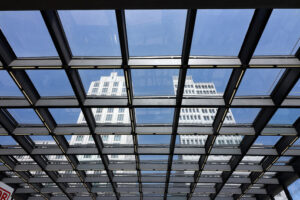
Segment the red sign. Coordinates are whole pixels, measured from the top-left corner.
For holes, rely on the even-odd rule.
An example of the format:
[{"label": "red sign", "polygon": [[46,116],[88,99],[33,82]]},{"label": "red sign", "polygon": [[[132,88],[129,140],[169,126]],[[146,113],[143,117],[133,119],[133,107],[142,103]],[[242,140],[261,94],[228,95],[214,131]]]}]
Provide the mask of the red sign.
[{"label": "red sign", "polygon": [[0,200],[9,200],[9,199],[11,195],[11,193],[10,192],[6,190],[1,187],[0,188]]}]

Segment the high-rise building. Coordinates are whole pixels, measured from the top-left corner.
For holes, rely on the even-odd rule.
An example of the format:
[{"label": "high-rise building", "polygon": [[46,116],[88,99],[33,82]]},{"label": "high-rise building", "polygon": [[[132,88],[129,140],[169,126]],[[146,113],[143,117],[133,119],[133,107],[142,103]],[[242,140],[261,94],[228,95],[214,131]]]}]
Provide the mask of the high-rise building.
[{"label": "high-rise building", "polygon": [[[215,116],[217,112],[217,108],[181,108],[179,120],[179,124],[198,124],[209,125],[213,123]],[[202,96],[214,96],[223,95],[222,93],[218,93],[215,86],[213,82],[194,82],[192,76],[187,76],[186,78],[183,95],[192,97],[201,95]],[[205,145],[206,140],[207,136],[205,135],[194,135],[179,135],[180,140],[180,144],[185,145]],[[239,144],[242,139],[242,136],[225,135],[221,135],[217,137],[215,144],[218,145],[230,145]],[[224,124],[232,124],[236,123],[233,115],[230,109],[229,109],[228,113],[224,120]],[[182,156],[182,160],[194,160],[199,159],[199,156],[185,155]],[[174,75],[173,80],[173,86],[174,92],[176,95],[178,81],[178,77]],[[209,159],[220,159],[220,156],[210,156]],[[223,156],[224,160],[226,158]]]}]

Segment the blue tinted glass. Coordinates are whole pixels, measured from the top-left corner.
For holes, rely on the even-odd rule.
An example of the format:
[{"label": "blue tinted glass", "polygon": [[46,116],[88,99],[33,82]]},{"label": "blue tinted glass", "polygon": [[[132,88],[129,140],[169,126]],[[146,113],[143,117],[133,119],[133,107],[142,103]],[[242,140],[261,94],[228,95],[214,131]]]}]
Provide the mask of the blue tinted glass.
[{"label": "blue tinted glass", "polygon": [[9,112],[16,121],[21,124],[42,124],[42,122],[38,116],[33,109],[8,109]]},{"label": "blue tinted glass", "polygon": [[245,73],[242,80],[240,85],[236,94],[237,96],[250,95],[270,95],[284,71],[283,69],[248,69]]},{"label": "blue tinted glass", "polygon": [[74,95],[73,91],[66,75],[65,71],[61,70],[26,70],[30,78],[41,96],[69,96]]},{"label": "blue tinted glass", "polygon": [[259,136],[254,143],[256,145],[275,145],[281,137],[282,136]]},{"label": "blue tinted glass", "polygon": [[54,118],[57,124],[73,124],[77,123],[79,116],[81,110],[78,108],[50,108],[49,110]]},{"label": "blue tinted glass", "polygon": [[126,18],[127,31],[128,39],[130,56],[151,56],[174,55],[181,55],[182,49],[185,26],[186,16],[186,10],[126,10],[125,14]]},{"label": "blue tinted glass", "polygon": [[163,124],[172,123],[174,110],[173,108],[136,108],[135,110],[137,123],[142,123],[140,124],[146,123],[150,123]]},{"label": "blue tinted glass", "polygon": [[292,198],[296,200],[296,199],[300,199],[300,179],[297,179],[296,181],[289,186],[288,185],[288,189],[292,197]]},{"label": "blue tinted glass", "polygon": [[169,135],[138,135],[138,143],[139,145],[148,144],[165,144],[169,145],[170,144],[171,136]]},{"label": "blue tinted glass", "polygon": [[230,109],[234,118],[237,124],[238,123],[253,123],[253,122],[257,115],[260,110],[260,108],[232,108]]},{"label": "blue tinted glass", "polygon": [[119,38],[117,28],[115,12],[110,10],[99,10],[95,11],[96,10],[91,10],[87,11],[59,11],[59,15],[61,19],[72,52],[74,56],[120,56],[120,49]]},{"label": "blue tinted glass", "polygon": [[140,155],[140,159],[143,160],[167,160],[168,159],[168,155]]},{"label": "blue tinted glass", "polygon": [[298,81],[289,94],[289,95],[296,96],[300,96],[300,80],[298,80]]},{"label": "blue tinted glass", "polygon": [[[125,85],[125,80],[123,70],[113,69],[115,70],[79,70],[79,73],[84,87],[86,91],[87,95],[96,95],[109,96],[113,95],[113,88],[118,88],[118,89],[115,96],[127,96],[126,91],[127,90],[123,91],[123,88],[127,87]],[[93,91],[95,87],[97,91],[95,94]],[[118,86],[114,85],[116,81],[117,83],[118,81]],[[95,84],[99,84],[96,87]],[[102,89],[106,88],[105,91]]]},{"label": "blue tinted glass", "polygon": [[174,78],[179,76],[178,75],[179,70],[175,69],[135,69],[137,70],[132,70],[132,80],[134,95],[139,96],[144,96],[165,95],[175,95],[174,86],[176,84],[178,84],[178,81]]},{"label": "blue tinted glass", "polygon": [[[192,94],[201,95],[212,96],[219,95],[223,95],[232,71],[232,69],[190,69],[187,71],[187,75],[185,85],[185,90],[187,90],[188,91],[183,94],[188,95],[190,95],[191,90]],[[200,94],[197,93],[198,90],[203,92]],[[212,91],[213,93],[210,92]]]},{"label": "blue tinted glass", "polygon": [[300,116],[300,108],[289,108],[291,109],[284,108],[280,108],[282,109],[278,109],[272,118],[269,122],[269,124],[293,124]]},{"label": "blue tinted glass", "polygon": [[197,15],[193,38],[191,51],[191,55],[206,55],[233,56],[237,56],[242,44],[254,11],[252,10],[231,10],[198,10]]},{"label": "blue tinted glass", "polygon": [[299,41],[300,37],[300,9],[274,9],[268,23],[260,40],[254,54],[257,55],[288,55],[295,54],[300,45]]},{"label": "blue tinted glass", "polygon": [[23,95],[19,89],[16,84],[7,72],[3,70],[0,70],[0,96],[23,96]]},{"label": "blue tinted glass", "polygon": [[44,23],[41,15],[39,11],[0,11],[0,27],[14,51],[18,57],[27,57],[50,56],[56,56],[58,55],[52,41],[47,29]]}]

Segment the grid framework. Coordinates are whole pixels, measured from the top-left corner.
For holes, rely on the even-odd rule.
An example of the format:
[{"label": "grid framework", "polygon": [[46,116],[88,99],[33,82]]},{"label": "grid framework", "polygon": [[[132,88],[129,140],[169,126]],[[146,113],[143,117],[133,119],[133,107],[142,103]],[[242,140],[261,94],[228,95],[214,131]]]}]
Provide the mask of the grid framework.
[{"label": "grid framework", "polygon": [[[189,9],[187,13],[184,37],[181,56],[173,57],[130,57],[129,52],[124,10],[120,9],[115,10],[121,50],[121,58],[77,58],[73,56],[56,10],[40,10],[60,58],[17,58],[2,32],[0,34],[0,46],[1,70],[7,70],[25,97],[1,97],[0,102],[0,134],[10,136],[19,144],[14,148],[2,146],[0,158],[3,164],[0,168],[3,181],[15,187],[18,198],[41,199],[143,199],[239,199],[271,199],[282,190],[287,191],[286,187],[299,177],[299,149],[290,149],[300,133],[300,118],[292,126],[266,125],[279,108],[300,108],[300,97],[287,97],[300,77],[300,48],[294,56],[282,57],[252,57],[256,47],[273,10],[261,8],[255,11],[239,53],[238,57],[191,57],[190,53],[197,12],[197,9]],[[177,95],[169,97],[158,96],[150,97],[134,97],[131,69],[164,69],[175,68],[179,70]],[[233,68],[223,96],[214,98],[200,97],[190,98],[183,95],[187,70],[193,68]],[[123,69],[127,93],[127,97],[89,97],[85,93],[78,69]],[[270,96],[234,97],[247,68],[266,68],[280,68],[285,70]],[[64,70],[75,94],[75,97],[41,97],[27,74],[26,69],[40,70],[45,68]],[[217,107],[218,111],[211,126],[197,125],[179,125],[180,110],[186,107]],[[154,124],[136,124],[135,108],[154,108],[174,107],[173,124],[160,125]],[[129,109],[130,125],[122,125],[96,124],[91,107],[123,107]],[[87,125],[57,125],[48,108],[80,108],[86,120]],[[249,125],[222,125],[229,108],[248,108],[250,107],[261,108],[253,123]],[[42,121],[44,125],[19,124],[7,110],[9,108],[33,108]],[[125,134],[133,136],[133,148],[123,147],[106,147],[101,138],[102,134]],[[171,136],[170,145],[166,146],[158,145],[148,148],[138,144],[138,134],[167,134]],[[200,147],[176,147],[176,139],[179,134],[204,134],[208,135],[205,145]],[[214,148],[217,135],[235,134],[244,136],[239,146]],[[84,146],[70,147],[64,135],[85,134],[92,136],[95,143],[93,147]],[[281,139],[271,148],[263,145],[259,148],[252,147],[259,135],[281,135]],[[56,146],[44,144],[43,148],[33,143],[28,135],[51,135],[56,142]],[[135,163],[111,163],[107,156],[119,154],[135,155]],[[198,163],[174,163],[174,155],[185,155],[183,154],[201,155]],[[75,156],[79,154],[96,154],[101,156],[101,163],[80,163]],[[168,155],[167,163],[150,162],[146,163],[140,160],[139,155]],[[215,164],[207,161],[210,155],[232,155],[228,163]],[[33,166],[20,164],[12,156],[29,155],[37,165]],[[118,177],[113,173],[117,170],[137,170],[136,177]],[[106,177],[90,177],[84,172],[89,169],[100,169],[106,171]],[[47,160],[46,155],[64,155],[68,161],[63,163],[52,163]],[[264,156],[260,163],[241,164],[244,156]],[[61,177],[54,171],[72,170],[76,173],[76,177]],[[142,170],[166,171],[166,176],[156,175],[143,176]],[[285,165],[273,165],[282,155],[294,157]],[[206,177],[202,172],[211,169],[222,172],[218,177]],[[172,171],[194,170],[193,176],[172,174]],[[247,171],[251,173],[246,177],[237,177],[232,175],[237,171]],[[45,172],[45,177],[34,177],[29,171],[34,170]],[[93,187],[94,182],[108,182],[107,188]],[[163,190],[159,187],[148,187],[145,183],[163,184]],[[268,172],[277,172],[274,178],[267,178],[263,175]],[[181,189],[175,185],[179,183],[189,183],[189,187]],[[83,187],[68,187],[68,183],[81,183]],[[209,189],[198,183],[213,183],[214,187]],[[227,184],[242,183],[238,188],[230,188]],[[45,187],[42,183],[54,183],[55,187]],[[129,183],[124,187],[118,187],[119,183]],[[7,171],[13,172],[17,177],[6,174]],[[21,188],[24,183],[31,187]]]}]

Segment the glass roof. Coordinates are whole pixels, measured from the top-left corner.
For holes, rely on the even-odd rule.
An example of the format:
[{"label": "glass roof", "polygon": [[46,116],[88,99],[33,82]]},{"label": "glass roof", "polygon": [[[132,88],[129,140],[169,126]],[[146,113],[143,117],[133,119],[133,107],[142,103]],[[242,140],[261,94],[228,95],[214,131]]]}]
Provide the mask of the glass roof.
[{"label": "glass roof", "polygon": [[[256,198],[258,194],[277,195],[282,189],[281,184],[293,184],[288,188],[293,196],[297,195],[294,181],[298,173],[293,166],[299,162],[300,105],[299,100],[299,43],[299,10],[267,9],[193,9],[141,10],[137,9],[99,10],[70,10],[0,11],[0,136],[0,170],[4,173],[1,181],[15,187],[15,194],[25,194],[34,199],[55,197],[71,199],[92,198],[135,200],[142,198],[146,200],[171,199],[231,199]],[[267,190],[271,183],[274,190]]]}]

